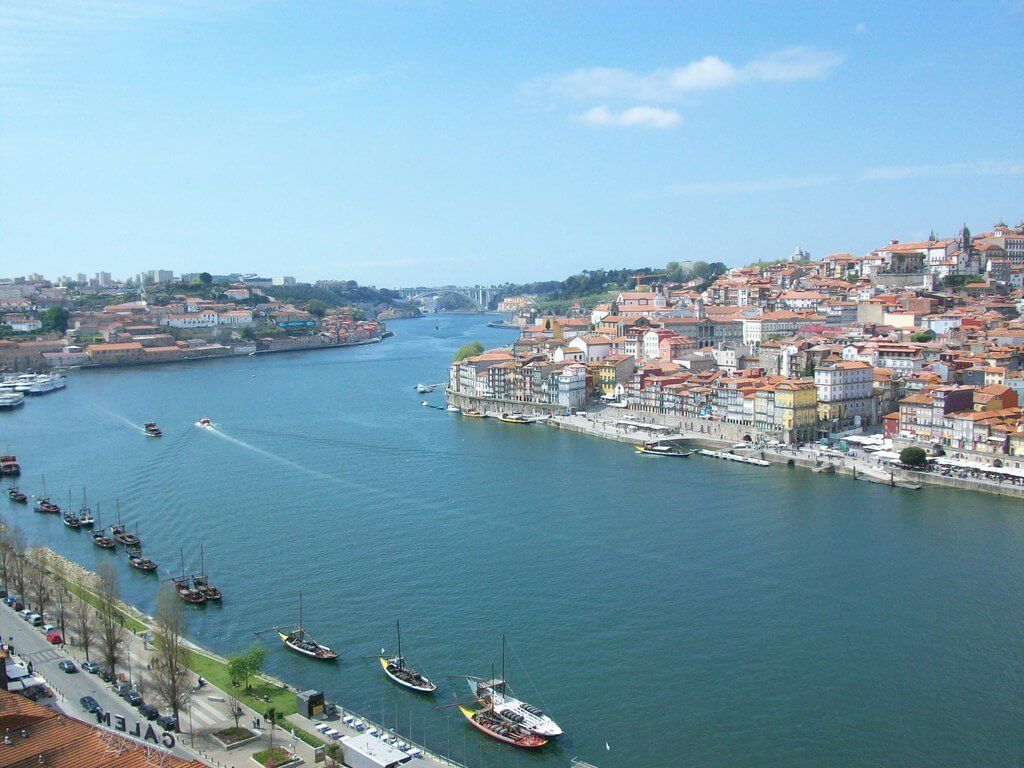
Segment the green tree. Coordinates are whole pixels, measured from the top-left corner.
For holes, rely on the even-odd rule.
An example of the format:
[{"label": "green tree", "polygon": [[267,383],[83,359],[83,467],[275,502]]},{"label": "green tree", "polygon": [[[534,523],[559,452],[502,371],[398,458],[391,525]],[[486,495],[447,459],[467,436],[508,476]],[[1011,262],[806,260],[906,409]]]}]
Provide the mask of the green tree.
[{"label": "green tree", "polygon": [[213,281],[212,275],[208,272],[200,272],[199,278],[199,282],[204,285],[211,285]]},{"label": "green tree", "polygon": [[461,346],[455,352],[453,360],[455,362],[459,362],[467,358],[481,354],[484,350],[482,343],[478,341],[474,341],[473,343]]},{"label": "green tree", "polygon": [[48,331],[54,331],[62,334],[67,330],[69,318],[67,310],[59,306],[55,306],[44,311],[41,318],[43,330]]},{"label": "green tree", "polygon": [[312,299],[307,304],[307,311],[316,317],[321,318],[326,314],[328,307],[325,301],[318,299]]},{"label": "green tree", "polygon": [[924,467],[927,463],[927,454],[923,448],[912,446],[903,449],[900,453],[900,462],[906,465],[914,467]]},{"label": "green tree", "polygon": [[243,686],[248,690],[250,679],[260,673],[267,656],[266,648],[258,644],[254,644],[242,652],[228,657],[228,671],[233,683],[236,687]]},{"label": "green tree", "polygon": [[919,343],[926,343],[935,339],[935,332],[930,329],[922,332],[914,333],[911,337],[911,341]]}]

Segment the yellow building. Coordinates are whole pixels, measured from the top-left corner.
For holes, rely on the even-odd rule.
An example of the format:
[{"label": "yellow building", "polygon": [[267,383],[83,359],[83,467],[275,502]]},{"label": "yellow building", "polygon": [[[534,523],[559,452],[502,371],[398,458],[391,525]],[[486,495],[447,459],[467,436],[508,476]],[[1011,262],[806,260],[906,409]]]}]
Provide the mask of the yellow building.
[{"label": "yellow building", "polygon": [[777,434],[781,441],[787,443],[809,442],[815,440],[817,428],[817,391],[814,381],[810,379],[788,379],[780,382],[759,387],[755,395],[755,425],[760,429]]},{"label": "yellow building", "polygon": [[630,380],[635,368],[635,359],[632,355],[612,354],[594,365],[594,388],[599,391],[600,395],[609,399],[614,398],[617,392],[617,388]]}]

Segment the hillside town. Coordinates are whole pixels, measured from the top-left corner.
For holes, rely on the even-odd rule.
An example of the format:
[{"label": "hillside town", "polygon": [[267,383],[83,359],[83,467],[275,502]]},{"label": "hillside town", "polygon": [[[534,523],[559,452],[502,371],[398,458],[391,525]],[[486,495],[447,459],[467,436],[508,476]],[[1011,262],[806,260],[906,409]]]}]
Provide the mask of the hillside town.
[{"label": "hillside town", "polygon": [[791,259],[730,269],[712,281],[668,282],[656,273],[637,278],[635,289],[621,291],[590,309],[577,305],[564,316],[538,316],[531,296],[506,297],[499,309],[515,316],[521,334],[510,347],[487,350],[451,364],[448,395],[479,400],[481,410],[572,412],[592,410],[599,403],[630,415],[726,441],[795,445],[877,433],[890,441],[894,450],[916,445],[963,467],[1021,468],[1024,457],[1024,319],[1024,221],[1012,228],[1000,220],[990,231],[973,235],[965,225],[954,237],[908,242],[893,240],[864,255],[837,252],[815,260],[799,248]]},{"label": "hillside town", "polygon": [[79,367],[131,365],[198,360],[233,355],[373,343],[388,334],[383,318],[388,307],[325,306],[323,302],[305,302],[305,306],[275,298],[274,293],[296,285],[294,278],[264,278],[236,276],[184,275],[177,279],[169,270],[155,270],[117,282],[106,272],[51,281],[37,274],[0,280],[0,371],[23,372]]}]

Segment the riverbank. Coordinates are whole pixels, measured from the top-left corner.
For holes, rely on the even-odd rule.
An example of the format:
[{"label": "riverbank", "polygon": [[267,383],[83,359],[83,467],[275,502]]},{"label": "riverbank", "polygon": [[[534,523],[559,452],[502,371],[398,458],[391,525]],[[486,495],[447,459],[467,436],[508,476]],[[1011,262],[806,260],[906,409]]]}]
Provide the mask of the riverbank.
[{"label": "riverbank", "polygon": [[[462,764],[419,746],[409,737],[339,705],[333,715],[317,720],[309,719],[297,711],[298,688],[263,672],[250,679],[250,686],[244,690],[233,686],[228,664],[228,660],[186,639],[187,657],[186,665],[197,677],[206,680],[202,695],[207,701],[225,705],[234,701],[244,709],[243,719],[262,720],[273,710],[278,726],[299,740],[289,745],[290,749],[307,763],[321,763],[329,746],[336,745],[341,755],[341,738],[367,732],[392,739],[428,768],[466,768]],[[29,553],[31,562],[49,573],[51,580],[64,582],[70,592],[98,610],[104,601],[96,591],[99,580],[98,575],[47,547],[37,547]],[[151,637],[157,623],[153,618],[125,601],[119,599],[113,607],[121,617],[123,626],[132,633],[128,641],[128,652],[139,674],[152,663]],[[205,722],[209,726],[204,734],[197,731],[189,711],[189,727],[186,731],[184,722],[178,724],[190,735],[191,747],[202,756],[214,759],[210,751],[219,752],[219,743],[208,738],[214,729],[225,727],[234,720],[232,713],[213,708],[214,721],[210,721],[211,706],[207,703]],[[237,752],[233,756],[242,759],[259,748],[262,742],[258,739],[246,750]],[[224,765],[230,756],[216,754],[216,765]],[[74,636],[64,638],[73,649],[77,647]]]}]

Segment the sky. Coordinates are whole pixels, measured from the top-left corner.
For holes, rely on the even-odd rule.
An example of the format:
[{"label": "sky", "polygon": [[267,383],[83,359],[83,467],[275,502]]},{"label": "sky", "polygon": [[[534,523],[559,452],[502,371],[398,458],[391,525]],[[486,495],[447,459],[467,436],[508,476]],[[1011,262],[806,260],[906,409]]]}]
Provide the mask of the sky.
[{"label": "sky", "polygon": [[121,276],[153,268],[356,280],[381,287],[553,280],[584,269],[656,265],[684,259],[741,263],[789,256],[799,246],[817,257],[834,252],[864,253],[884,243],[954,233],[965,221],[975,232],[1024,219],[1024,2],[756,3],[704,2],[486,2],[371,0],[320,2],[233,0],[6,0],[0,4],[0,276],[108,271]]}]

